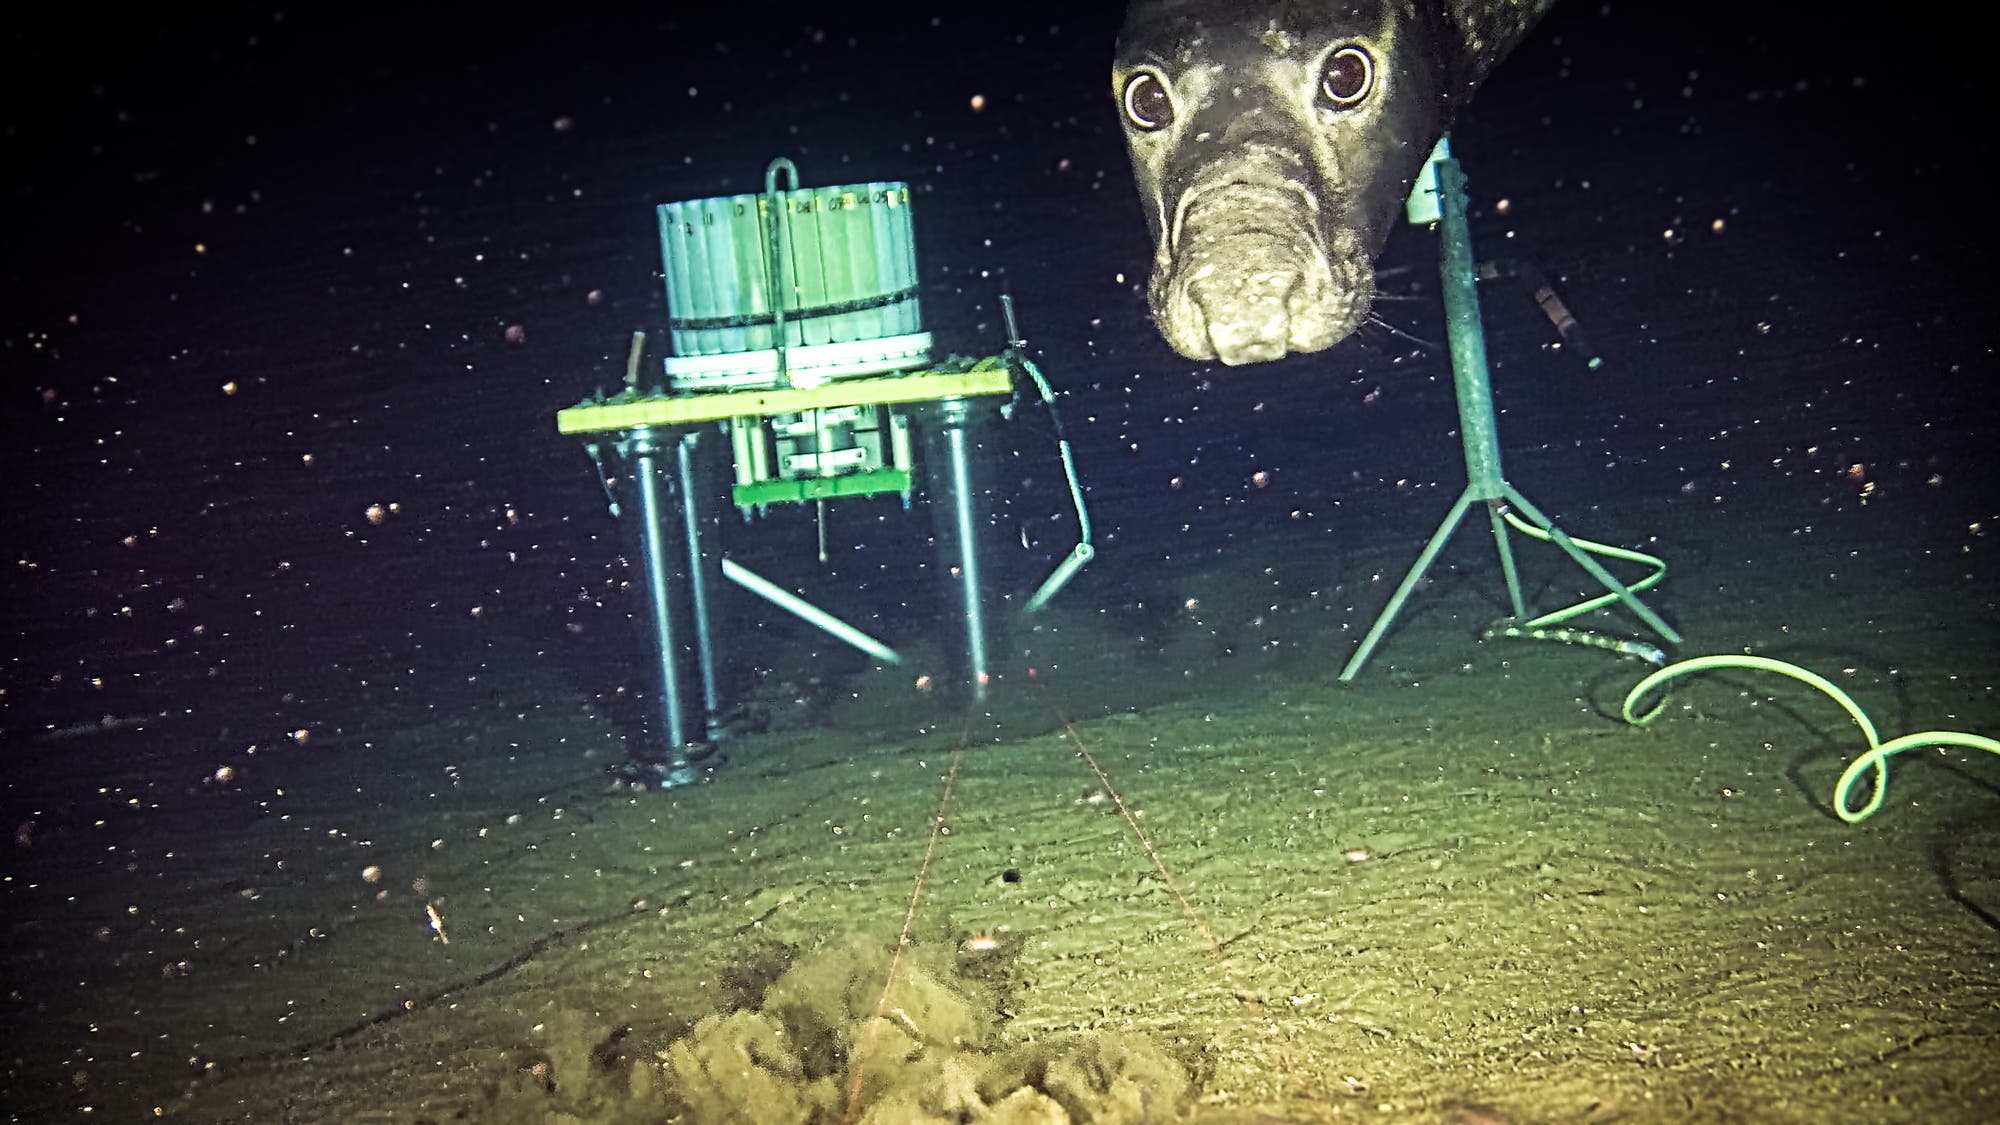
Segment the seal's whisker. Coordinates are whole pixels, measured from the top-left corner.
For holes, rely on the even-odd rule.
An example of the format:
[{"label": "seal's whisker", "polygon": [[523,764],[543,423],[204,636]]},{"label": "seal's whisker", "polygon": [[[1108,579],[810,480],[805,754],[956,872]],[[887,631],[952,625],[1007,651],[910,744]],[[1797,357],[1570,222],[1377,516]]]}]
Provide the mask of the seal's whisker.
[{"label": "seal's whisker", "polygon": [[1379,328],[1394,336],[1428,351],[1439,352],[1444,350],[1442,344],[1419,337],[1392,324],[1375,313],[1370,312],[1364,321],[1364,325]]}]

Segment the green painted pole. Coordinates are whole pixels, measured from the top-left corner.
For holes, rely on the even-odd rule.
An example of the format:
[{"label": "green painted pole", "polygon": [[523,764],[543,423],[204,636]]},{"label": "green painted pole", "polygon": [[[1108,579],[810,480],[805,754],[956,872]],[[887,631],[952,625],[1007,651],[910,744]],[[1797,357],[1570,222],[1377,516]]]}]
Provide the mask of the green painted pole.
[{"label": "green painted pole", "polygon": [[1548,533],[1553,542],[1661,636],[1678,645],[1682,636],[1506,482],[1502,467],[1476,285],[1477,277],[1466,210],[1466,179],[1458,162],[1450,157],[1447,142],[1441,141],[1428,166],[1436,184],[1435,211],[1430,210],[1421,182],[1410,207],[1412,221],[1436,221],[1439,225],[1441,285],[1467,474],[1466,487],[1339,675],[1341,682],[1352,682],[1473,502],[1485,503],[1512,609],[1516,620],[1527,615],[1503,511],[1510,504]]},{"label": "green painted pole", "polygon": [[1469,487],[1475,500],[1493,501],[1503,498],[1505,489],[1476,284],[1476,275],[1466,211],[1465,177],[1457,160],[1446,157],[1435,162],[1440,208],[1441,284]]},{"label": "green painted pole", "polygon": [[1474,502],[1486,502],[1510,598],[1517,617],[1524,615],[1524,604],[1509,541],[1494,502],[1503,499],[1508,488],[1503,475],[1476,286],[1476,272],[1465,208],[1465,177],[1442,141],[1430,164],[1436,178],[1441,244],[1440,270],[1449,344],[1467,472],[1467,486],[1338,677],[1343,682],[1353,681],[1437,555]]}]

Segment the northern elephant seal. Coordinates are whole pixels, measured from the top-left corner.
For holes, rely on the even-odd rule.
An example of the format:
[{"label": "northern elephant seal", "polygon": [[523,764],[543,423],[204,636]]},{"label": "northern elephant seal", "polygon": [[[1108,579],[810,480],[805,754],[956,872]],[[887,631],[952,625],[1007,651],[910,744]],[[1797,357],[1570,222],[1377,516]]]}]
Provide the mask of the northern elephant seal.
[{"label": "northern elephant seal", "polygon": [[1113,80],[1130,156],[1156,247],[1148,297],[1157,325],[1171,347],[1189,358],[1244,365],[1331,347],[1362,324],[1374,294],[1373,262],[1418,171],[1456,112],[1554,0],[1133,0],[1119,36]]}]

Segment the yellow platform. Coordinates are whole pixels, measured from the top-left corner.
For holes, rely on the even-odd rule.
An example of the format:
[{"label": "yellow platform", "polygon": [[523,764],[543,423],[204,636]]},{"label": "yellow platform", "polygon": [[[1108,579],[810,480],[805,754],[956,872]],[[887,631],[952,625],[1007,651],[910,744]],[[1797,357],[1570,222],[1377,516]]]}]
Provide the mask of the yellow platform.
[{"label": "yellow platform", "polygon": [[567,435],[621,431],[640,426],[683,426],[743,417],[778,415],[857,405],[902,404],[1011,393],[1012,373],[999,357],[991,357],[962,372],[917,371],[898,375],[835,382],[811,389],[784,389],[671,395],[627,393],[606,401],[584,403],[558,412],[558,432]]}]

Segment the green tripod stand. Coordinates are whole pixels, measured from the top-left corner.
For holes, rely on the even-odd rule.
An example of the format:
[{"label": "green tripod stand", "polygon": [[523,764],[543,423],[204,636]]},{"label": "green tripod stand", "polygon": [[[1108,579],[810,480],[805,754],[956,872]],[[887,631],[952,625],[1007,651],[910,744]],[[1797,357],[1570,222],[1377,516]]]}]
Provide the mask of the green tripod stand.
[{"label": "green tripod stand", "polygon": [[1606,570],[1593,553],[1629,558],[1646,556],[1572,539],[1505,480],[1502,471],[1476,288],[1476,274],[1466,213],[1465,177],[1458,163],[1449,156],[1448,140],[1440,140],[1420,178],[1409,208],[1413,222],[1439,222],[1441,238],[1441,278],[1451,359],[1467,470],[1467,485],[1338,677],[1343,683],[1352,681],[1389,628],[1402,606],[1475,502],[1485,502],[1515,620],[1527,615],[1508,531],[1510,525],[1528,535],[1553,542],[1609,592],[1582,605],[1526,623],[1530,626],[1565,619],[1616,599],[1669,644],[1679,644],[1682,636],[1638,598],[1636,591]]}]

